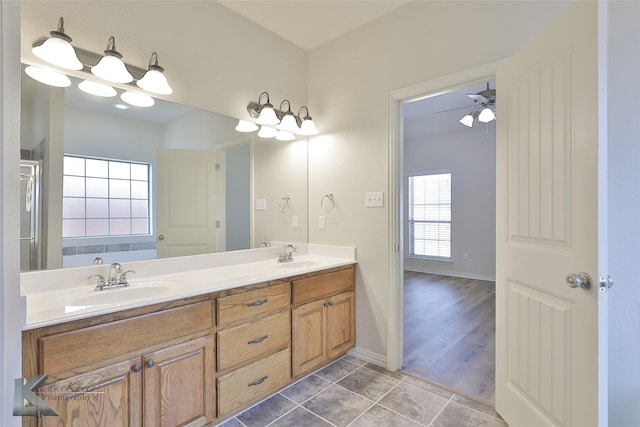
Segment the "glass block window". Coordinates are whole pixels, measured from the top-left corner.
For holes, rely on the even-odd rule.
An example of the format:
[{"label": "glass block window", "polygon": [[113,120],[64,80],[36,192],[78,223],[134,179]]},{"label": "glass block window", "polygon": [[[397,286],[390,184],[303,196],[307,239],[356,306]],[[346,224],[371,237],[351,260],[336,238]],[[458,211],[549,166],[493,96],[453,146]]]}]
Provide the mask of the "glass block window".
[{"label": "glass block window", "polygon": [[447,259],[451,259],[451,173],[436,173],[416,176],[409,176],[408,181],[408,194],[409,256]]},{"label": "glass block window", "polygon": [[63,238],[132,235],[150,234],[149,179],[150,166],[148,164],[117,160],[90,158],[65,155],[63,166]]}]

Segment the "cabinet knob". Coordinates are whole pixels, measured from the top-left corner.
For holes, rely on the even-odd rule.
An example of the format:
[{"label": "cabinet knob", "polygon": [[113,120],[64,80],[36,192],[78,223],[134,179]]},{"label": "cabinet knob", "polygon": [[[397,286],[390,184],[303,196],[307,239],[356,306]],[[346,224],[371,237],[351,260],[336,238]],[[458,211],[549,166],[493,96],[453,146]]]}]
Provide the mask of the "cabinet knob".
[{"label": "cabinet knob", "polygon": [[148,368],[152,368],[155,364],[156,363],[152,360],[148,360],[146,363],[146,367]]},{"label": "cabinet knob", "polygon": [[333,301],[326,301],[324,304],[325,307],[332,306],[333,306]]},{"label": "cabinet knob", "polygon": [[142,367],[140,364],[135,364],[137,365],[134,365],[132,369],[133,371],[133,372],[137,373],[141,371]]}]

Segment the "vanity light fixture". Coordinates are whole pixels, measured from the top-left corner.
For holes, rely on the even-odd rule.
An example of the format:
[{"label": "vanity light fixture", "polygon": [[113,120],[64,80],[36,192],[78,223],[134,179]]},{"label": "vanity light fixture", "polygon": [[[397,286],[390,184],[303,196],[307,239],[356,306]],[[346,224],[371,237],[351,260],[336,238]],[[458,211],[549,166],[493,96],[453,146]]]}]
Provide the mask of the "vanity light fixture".
[{"label": "vanity light fixture", "polygon": [[121,58],[123,56],[116,49],[115,42],[115,38],[112,36],[108,39],[107,48],[104,52],[105,56],[94,66],[91,68],[91,72],[96,76],[104,80],[116,83],[129,83],[133,81],[134,77],[130,74]]},{"label": "vanity light fixture", "polygon": [[[280,110],[282,113],[282,117],[280,123],[276,128],[281,131],[284,131],[290,133],[292,138],[290,139],[296,139],[293,137],[293,133],[299,133],[300,129],[297,122],[296,117],[291,110],[290,104],[290,100],[283,100],[280,105]],[[286,102],[288,110],[284,112],[283,106]]]},{"label": "vanity light fixture", "polygon": [[[259,125],[277,125],[280,121],[277,116],[272,104],[270,103],[269,96],[267,92],[262,92],[259,97],[258,102],[255,106],[255,111],[257,111],[258,115],[255,122]],[[266,100],[265,104],[261,103],[263,96],[266,96]]]},{"label": "vanity light fixture", "polygon": [[259,126],[252,122],[247,121],[240,119],[237,124],[235,128],[236,131],[245,133],[248,132],[253,132],[259,129]]},{"label": "vanity light fixture", "polygon": [[50,69],[34,66],[28,66],[25,68],[25,72],[27,75],[35,80],[48,85],[56,87],[69,87],[71,84],[71,80],[65,74],[54,71]]},{"label": "vanity light fixture", "polygon": [[129,91],[125,91],[127,92],[122,93],[120,97],[123,101],[131,105],[139,107],[152,107],[155,103],[154,99],[150,96],[135,92]]},{"label": "vanity light fixture", "polygon": [[[298,117],[301,121],[300,129],[299,133],[300,135],[309,136],[318,134],[319,132],[314,123],[312,119],[309,115],[308,106],[303,106],[299,108]],[[306,109],[306,115],[301,118],[301,113],[302,109]]]},{"label": "vanity light fixture", "polygon": [[32,51],[37,57],[53,65],[63,68],[73,70],[82,70],[84,65],[80,62],[72,45],[70,44],[72,40],[64,31],[64,19],[60,16],[58,24],[57,30],[50,32],[51,37],[41,42],[39,41],[33,46]]},{"label": "vanity light fixture", "polygon": [[262,125],[257,135],[262,138],[273,138],[277,136],[278,132],[278,130],[273,127],[269,126],[266,126]]},{"label": "vanity light fixture", "polygon": [[117,91],[113,87],[99,83],[87,80],[85,80],[78,84],[78,88],[84,92],[95,96],[104,97],[113,97],[117,95]]},{"label": "vanity light fixture", "polygon": [[173,93],[172,87],[170,87],[164,74],[164,68],[158,65],[158,57],[157,52],[153,52],[150,59],[147,71],[141,79],[136,82],[139,87],[145,90],[156,94],[169,95]]}]

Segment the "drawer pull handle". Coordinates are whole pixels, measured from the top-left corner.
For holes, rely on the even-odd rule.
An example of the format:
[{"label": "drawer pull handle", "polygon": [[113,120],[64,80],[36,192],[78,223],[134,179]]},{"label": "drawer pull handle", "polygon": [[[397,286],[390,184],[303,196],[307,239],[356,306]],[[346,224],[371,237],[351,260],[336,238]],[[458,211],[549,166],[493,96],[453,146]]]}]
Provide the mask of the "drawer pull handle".
[{"label": "drawer pull handle", "polygon": [[259,385],[263,383],[268,377],[268,375],[265,375],[265,376],[259,379],[249,383],[248,386],[249,387]]},{"label": "drawer pull handle", "polygon": [[250,303],[245,304],[249,307],[253,307],[260,306],[268,302],[268,299],[263,299]]},{"label": "drawer pull handle", "polygon": [[132,369],[133,371],[133,372],[137,373],[141,371],[142,367],[140,364],[135,364]]},{"label": "drawer pull handle", "polygon": [[268,337],[268,335],[267,335],[248,341],[247,344],[255,344],[260,343],[267,339]]}]

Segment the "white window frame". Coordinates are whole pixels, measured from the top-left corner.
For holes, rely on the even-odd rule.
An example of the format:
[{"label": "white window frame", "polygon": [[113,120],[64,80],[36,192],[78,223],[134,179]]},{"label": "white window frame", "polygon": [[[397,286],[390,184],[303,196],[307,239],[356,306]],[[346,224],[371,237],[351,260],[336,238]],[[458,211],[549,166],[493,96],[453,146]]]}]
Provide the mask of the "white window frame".
[{"label": "white window frame", "polygon": [[[64,158],[72,158],[81,159],[85,162],[84,175],[74,174],[68,174],[63,169],[63,204],[65,198],[84,199],[85,213],[84,217],[65,218],[63,213],[62,220],[68,219],[73,220],[85,220],[85,230],[83,235],[65,236],[63,233],[63,239],[109,238],[133,236],[148,236],[152,235],[152,226],[151,219],[152,215],[151,206],[151,163],[109,158],[103,158],[72,154],[64,154]],[[65,195],[64,182],[64,177],[77,177],[87,179],[92,177],[87,174],[86,163],[87,160],[97,160],[101,161],[123,163],[131,165],[144,165],[147,169],[147,198],[136,198],[129,196],[129,198],[114,198],[109,195],[106,197],[95,197],[87,196],[86,193],[82,196],[71,196]],[[110,205],[112,200],[128,200],[129,202],[137,200],[146,200],[147,206],[147,216],[134,216],[130,209],[129,217],[112,217],[109,211],[105,217],[101,217],[101,219],[106,219],[109,224],[111,219],[128,219],[130,222],[129,233],[112,233],[110,224],[108,230],[108,234],[87,234],[87,230],[86,223],[87,219],[95,219],[87,217],[86,207],[88,199],[104,199]],[[143,233],[132,233],[131,222],[135,219],[147,219],[147,232]],[[130,177],[127,179],[118,178],[117,181],[128,181],[131,189],[131,183],[136,182],[146,182],[143,180],[137,180]],[[104,178],[108,181],[112,178]]]},{"label": "white window frame", "polygon": [[[436,171],[413,174],[408,176],[407,181],[408,230],[408,258],[443,261],[451,261],[453,252],[452,243],[452,175],[451,171]],[[416,215],[416,209],[414,209],[414,198],[416,200],[414,180],[422,178],[433,178],[448,180],[448,185],[443,188],[438,184],[438,189],[432,189],[433,192],[437,192],[437,196],[431,193],[432,199],[422,203],[423,208],[421,214]],[[417,224],[432,225],[437,225],[437,230],[435,238],[426,238],[416,239],[415,230]],[[424,251],[416,252],[416,244],[418,240],[426,242],[436,242],[437,248],[429,253],[425,245]],[[432,218],[427,218],[427,208],[430,207]],[[423,195],[422,201],[429,196]],[[423,216],[416,220],[415,216]],[[443,195],[442,191],[448,194]]]}]

